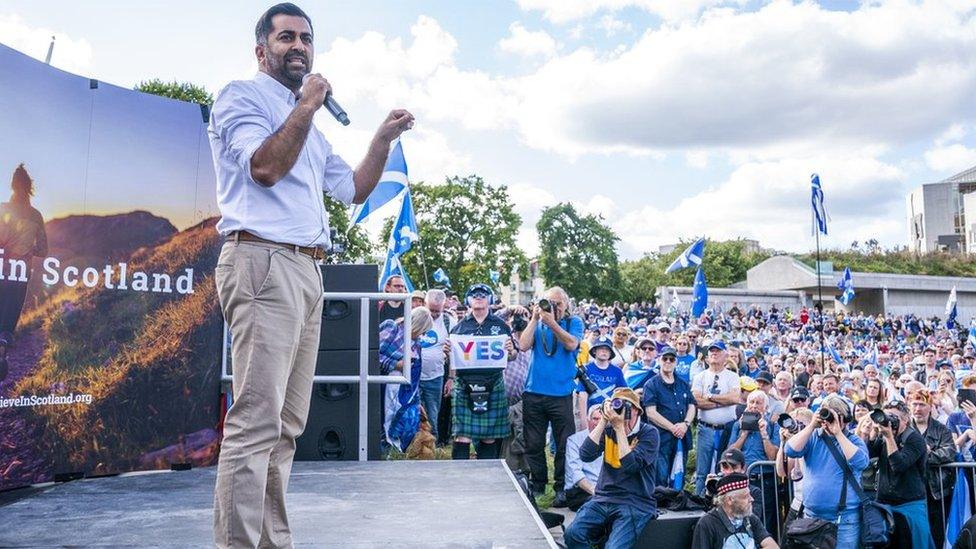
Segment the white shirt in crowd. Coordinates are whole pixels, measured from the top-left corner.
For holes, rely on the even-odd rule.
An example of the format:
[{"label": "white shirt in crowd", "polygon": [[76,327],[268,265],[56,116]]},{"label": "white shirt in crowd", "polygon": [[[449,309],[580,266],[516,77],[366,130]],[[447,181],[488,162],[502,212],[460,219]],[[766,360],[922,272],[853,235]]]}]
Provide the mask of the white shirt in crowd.
[{"label": "white shirt in crowd", "polygon": [[[715,375],[710,369],[703,371],[694,377],[692,384],[692,391],[698,391],[706,397],[713,394],[724,394],[739,386],[739,377],[735,372],[726,369]],[[736,419],[735,404],[706,410],[700,410],[699,415],[700,421],[715,425],[722,425]],[[717,376],[718,381],[716,391],[711,390]]]},{"label": "white shirt in crowd", "polygon": [[252,80],[233,81],[220,91],[212,109],[208,132],[216,168],[218,206],[222,215],[216,230],[225,236],[234,231],[245,230],[259,237],[279,243],[326,248],[330,247],[329,218],[323,203],[323,192],[348,205],[355,196],[353,171],[347,163],[333,152],[331,145],[314,125],[310,128],[307,139],[293,168],[272,187],[265,187],[252,179],[250,168],[251,156],[283,124],[298,102],[290,90],[263,72],[259,72]]},{"label": "white shirt in crowd", "polygon": [[[444,364],[446,360],[443,345],[448,339],[449,331],[458,323],[452,316],[443,314],[433,320],[433,326],[421,343],[421,367],[420,380],[426,381],[440,377],[444,374]],[[447,327],[444,323],[447,318]]]}]

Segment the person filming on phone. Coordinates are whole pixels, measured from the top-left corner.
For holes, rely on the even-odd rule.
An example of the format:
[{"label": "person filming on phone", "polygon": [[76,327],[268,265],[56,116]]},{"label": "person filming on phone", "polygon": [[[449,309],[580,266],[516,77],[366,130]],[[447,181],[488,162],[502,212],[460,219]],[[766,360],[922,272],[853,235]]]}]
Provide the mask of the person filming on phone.
[{"label": "person filming on phone", "polygon": [[219,547],[290,547],[293,543],[284,502],[297,439],[306,425],[319,344],[323,302],[323,283],[318,262],[331,247],[329,218],[323,200],[326,194],[346,204],[364,202],[380,179],[392,142],[413,125],[414,118],[407,110],[394,109],[380,124],[361,163],[354,169],[333,151],[332,145],[312,122],[333,89],[328,79],[313,71],[314,35],[310,16],[292,3],[272,5],[256,22],[254,51],[260,71],[250,80],[232,81],[219,92],[212,108],[208,130],[217,181],[217,201],[221,216],[216,228],[224,240],[215,271],[215,283],[222,311],[232,336],[234,402],[226,415],[217,471],[214,504],[214,543]]}]

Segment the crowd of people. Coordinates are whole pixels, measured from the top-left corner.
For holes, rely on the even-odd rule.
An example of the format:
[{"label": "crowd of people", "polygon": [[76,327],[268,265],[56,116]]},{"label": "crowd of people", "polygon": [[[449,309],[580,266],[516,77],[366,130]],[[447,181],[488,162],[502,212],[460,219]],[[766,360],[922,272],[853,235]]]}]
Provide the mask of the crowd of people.
[{"label": "crowd of people", "polygon": [[[513,469],[526,471],[532,491],[541,496],[552,478],[555,508],[567,506],[578,513],[564,536],[568,547],[587,547],[602,540],[609,547],[632,547],[649,520],[656,518],[662,490],[686,488],[710,510],[696,526],[693,547],[776,547],[790,535],[830,535],[839,547],[857,547],[869,533],[863,523],[865,501],[881,502],[905,527],[904,547],[943,547],[956,473],[949,463],[974,460],[976,445],[976,352],[965,328],[945,326],[939,318],[836,312],[821,316],[816,310],[734,305],[708,310],[699,318],[648,303],[602,305],[587,301],[574,302],[561,288],[551,288],[531,307],[497,305],[491,288],[479,283],[457,297],[438,289],[413,294],[416,347],[414,386],[387,390],[407,393],[418,418],[406,433],[427,424],[441,443],[450,445],[453,459],[481,458],[505,458]],[[458,370],[450,365],[449,334],[508,335],[507,367],[497,370]],[[381,341],[397,331],[396,304],[381,304]],[[554,458],[551,478],[546,456],[547,447]],[[393,276],[386,285],[392,292],[401,281]],[[386,373],[403,365],[387,360]]]}]

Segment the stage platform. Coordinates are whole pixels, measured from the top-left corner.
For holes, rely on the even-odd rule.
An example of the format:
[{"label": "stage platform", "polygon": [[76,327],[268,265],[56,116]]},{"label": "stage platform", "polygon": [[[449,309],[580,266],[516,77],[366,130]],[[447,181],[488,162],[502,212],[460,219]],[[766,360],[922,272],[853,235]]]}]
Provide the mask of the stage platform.
[{"label": "stage platform", "polygon": [[[295,462],[287,502],[295,545],[304,547],[383,548],[536,548],[555,547],[552,537],[530,507],[503,461],[466,461]],[[129,546],[212,547],[212,507],[215,467],[187,471],[146,473],[74,481],[31,490],[29,494],[0,507],[0,547],[93,546]]]}]

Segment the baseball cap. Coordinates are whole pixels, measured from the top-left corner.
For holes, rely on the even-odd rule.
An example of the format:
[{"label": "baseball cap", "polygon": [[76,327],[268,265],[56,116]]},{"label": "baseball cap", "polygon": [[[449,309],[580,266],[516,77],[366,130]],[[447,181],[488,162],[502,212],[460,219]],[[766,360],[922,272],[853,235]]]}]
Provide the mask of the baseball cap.
[{"label": "baseball cap", "polygon": [[423,299],[427,298],[426,297],[426,293],[422,290],[417,289],[419,290],[415,290],[411,293],[411,297]]},{"label": "baseball cap", "polygon": [[720,339],[716,339],[709,344],[708,350],[714,349],[712,348],[718,349],[722,351],[726,351],[727,349],[725,342]]},{"label": "baseball cap", "polygon": [[719,464],[723,463],[727,463],[741,466],[745,466],[745,457],[742,451],[734,448],[730,448],[723,452],[719,461]]},{"label": "baseball cap", "polygon": [[756,382],[765,382],[771,384],[773,383],[774,379],[770,372],[764,370],[759,373],[756,378]]},{"label": "baseball cap", "polygon": [[744,375],[740,377],[740,386],[741,390],[748,391],[754,391],[758,389],[758,386],[755,380],[748,376]]},{"label": "baseball cap", "polygon": [[800,399],[809,400],[810,396],[809,390],[805,387],[799,386],[793,388],[789,396],[790,400],[795,400]]},{"label": "baseball cap", "polygon": [[660,356],[666,356],[668,355],[675,356],[677,355],[676,351],[673,347],[669,346],[665,346],[660,352]]}]

